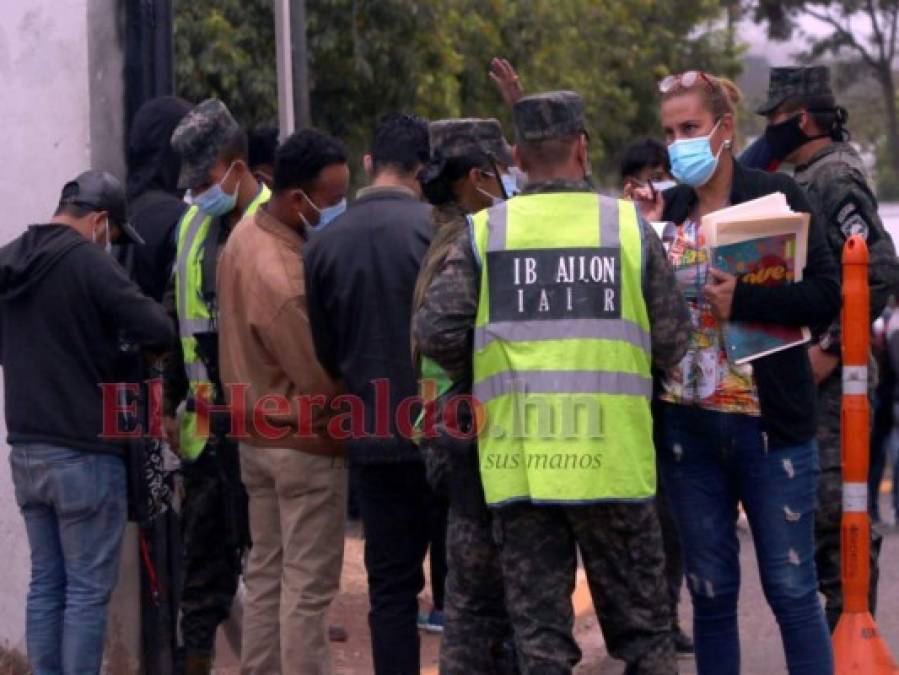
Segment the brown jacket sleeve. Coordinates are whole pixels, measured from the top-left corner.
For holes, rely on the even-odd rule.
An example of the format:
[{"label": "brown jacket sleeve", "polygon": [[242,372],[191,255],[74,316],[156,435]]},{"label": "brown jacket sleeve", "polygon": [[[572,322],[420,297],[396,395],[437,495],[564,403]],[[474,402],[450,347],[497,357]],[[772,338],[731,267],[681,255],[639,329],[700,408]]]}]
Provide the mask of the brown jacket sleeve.
[{"label": "brown jacket sleeve", "polygon": [[[341,387],[325,371],[317,359],[307,311],[305,295],[298,295],[287,300],[267,324],[260,329],[260,340],[298,391],[302,393],[311,392],[316,395],[323,394],[327,400],[328,405],[315,408],[312,419],[314,431],[322,432],[330,416],[328,412],[331,399],[340,393]],[[297,419],[297,401],[291,401],[291,423]],[[274,418],[274,421],[284,422],[283,418]]]}]

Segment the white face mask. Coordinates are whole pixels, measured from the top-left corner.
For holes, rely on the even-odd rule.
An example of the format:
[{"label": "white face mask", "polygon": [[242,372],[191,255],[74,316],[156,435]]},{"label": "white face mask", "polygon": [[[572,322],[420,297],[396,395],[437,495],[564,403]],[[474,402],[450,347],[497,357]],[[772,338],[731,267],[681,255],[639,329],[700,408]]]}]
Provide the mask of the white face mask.
[{"label": "white face mask", "polygon": [[[104,221],[105,237],[104,251],[110,256],[112,252],[112,244],[110,234],[110,230],[108,216]],[[97,230],[92,230],[92,243],[97,243]]]},{"label": "white face mask", "polygon": [[504,201],[501,197],[498,197],[479,187],[475,186],[475,189],[491,202],[491,205],[495,205],[500,203]]},{"label": "white face mask", "polygon": [[[477,191],[490,201],[491,205],[497,205],[505,200],[500,196],[496,196],[478,186],[474,186]],[[480,171],[484,175],[489,176],[501,184],[504,190],[507,190],[506,185],[504,180],[502,179],[506,177],[503,175],[498,178],[495,173],[488,171]]]},{"label": "white face mask", "polygon": [[672,180],[662,180],[664,181],[652,182],[653,187],[656,191],[661,192],[669,189],[676,186],[678,184]]}]

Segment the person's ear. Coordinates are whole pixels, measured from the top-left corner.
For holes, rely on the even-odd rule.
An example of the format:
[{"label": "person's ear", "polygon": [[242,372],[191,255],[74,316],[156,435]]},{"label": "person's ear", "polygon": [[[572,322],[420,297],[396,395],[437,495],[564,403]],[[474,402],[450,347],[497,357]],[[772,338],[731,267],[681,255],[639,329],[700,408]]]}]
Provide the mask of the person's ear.
[{"label": "person's ear", "polygon": [[224,173],[219,177],[217,181],[212,181],[209,183],[210,187],[217,182],[223,191],[228,194],[233,194],[239,187],[245,172],[247,170],[245,161],[238,159],[233,159],[228,162]]},{"label": "person's ear", "polygon": [[733,134],[734,130],[734,116],[728,113],[722,116],[720,122],[720,129],[723,133],[724,138],[731,138]]},{"label": "person's ear", "polygon": [[807,110],[803,109],[799,111],[800,118],[799,125],[800,130],[809,136],[815,135],[814,130],[810,128],[814,122]]},{"label": "person's ear", "polygon": [[371,179],[373,175],[373,160],[371,154],[365,154],[363,158],[363,165],[364,171],[367,177]]},{"label": "person's ear", "polygon": [[524,163],[521,155],[517,146],[517,145],[512,146],[512,151],[513,163],[522,171],[526,173],[527,169]]},{"label": "person's ear", "polygon": [[[109,217],[108,211],[94,211],[92,214],[92,229],[96,231],[101,231],[105,229],[105,224]],[[109,226],[112,227],[111,221]]]},{"label": "person's ear", "polygon": [[485,174],[484,170],[480,168],[474,167],[469,170],[467,177],[470,184],[477,187],[482,185],[488,177]]},{"label": "person's ear", "polygon": [[732,149],[734,144],[735,134],[735,119],[733,115],[728,113],[720,118],[719,128],[718,130],[722,146],[726,149]]},{"label": "person's ear", "polygon": [[289,194],[290,203],[294,210],[300,211],[304,211],[306,207],[306,200],[303,195],[300,189],[294,189]]},{"label": "person's ear", "polygon": [[576,146],[576,154],[578,162],[584,167],[585,175],[590,175],[591,171],[588,149],[588,142],[585,134],[581,134],[578,139]]},{"label": "person's ear", "polygon": [[246,175],[252,175],[247,162],[242,159],[236,159],[233,166],[232,172],[236,174],[235,181],[235,185],[239,185]]}]

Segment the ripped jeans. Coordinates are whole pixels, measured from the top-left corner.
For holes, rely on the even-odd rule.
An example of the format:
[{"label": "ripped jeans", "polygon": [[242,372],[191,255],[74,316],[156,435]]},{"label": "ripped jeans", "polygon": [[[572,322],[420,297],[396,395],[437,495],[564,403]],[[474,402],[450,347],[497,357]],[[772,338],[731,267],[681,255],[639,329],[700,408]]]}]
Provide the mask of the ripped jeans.
[{"label": "ripped jeans", "polygon": [[818,596],[814,554],[814,525],[817,479],[820,472],[816,441],[768,450],[759,417],[722,413],[688,406],[665,404],[659,407],[662,436],[658,451],[660,474],[674,514],[683,547],[687,581],[694,607],[694,636],[699,675],[739,675],[740,657],[737,611],[740,576],[739,543],[736,532],[739,502],[743,504],[752,532],[764,594],[779,624],[789,673],[793,675],[829,675],[834,671],[830,636]]}]

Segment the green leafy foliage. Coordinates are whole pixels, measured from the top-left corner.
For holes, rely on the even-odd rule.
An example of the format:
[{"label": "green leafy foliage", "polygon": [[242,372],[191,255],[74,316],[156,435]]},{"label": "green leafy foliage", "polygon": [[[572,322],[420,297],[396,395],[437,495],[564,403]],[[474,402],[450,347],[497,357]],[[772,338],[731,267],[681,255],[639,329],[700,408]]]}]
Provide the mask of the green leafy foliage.
[{"label": "green leafy foliage", "polygon": [[[600,176],[611,176],[623,146],[641,135],[658,135],[657,81],[668,73],[697,68],[733,77],[740,71],[740,51],[721,21],[721,0],[679,0],[673,3],[648,0],[397,0],[318,0],[306,3],[312,124],[344,139],[357,157],[364,152],[378,118],[386,112],[403,109],[432,118],[456,116],[498,117],[511,136],[511,117],[487,74],[491,57],[504,56],[517,66],[527,92],[565,88],[577,90],[585,98],[593,159]],[[176,81],[180,94],[194,101],[213,94],[222,97],[245,125],[272,123],[277,119],[272,0],[176,0]]]},{"label": "green leafy foliage", "polygon": [[197,103],[209,97],[218,97],[225,101],[236,118],[248,127],[275,123],[277,119],[277,93],[273,4],[271,0],[175,0],[174,42],[176,87],[178,95]]}]

